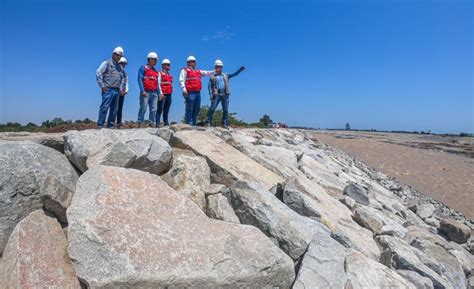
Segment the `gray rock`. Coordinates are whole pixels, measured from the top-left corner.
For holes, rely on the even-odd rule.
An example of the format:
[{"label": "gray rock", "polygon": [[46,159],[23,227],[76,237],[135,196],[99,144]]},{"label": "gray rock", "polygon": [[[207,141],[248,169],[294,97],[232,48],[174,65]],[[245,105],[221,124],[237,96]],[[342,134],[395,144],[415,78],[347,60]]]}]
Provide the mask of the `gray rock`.
[{"label": "gray rock", "polygon": [[364,227],[369,229],[376,235],[391,235],[396,236],[402,238],[406,236],[407,230],[403,227],[391,219],[381,211],[372,208],[367,206],[357,206],[354,211],[354,220],[359,224]]},{"label": "gray rock", "polygon": [[212,194],[207,197],[207,209],[206,214],[211,218],[225,221],[240,224],[240,222],[238,218],[234,212],[227,198],[221,194]]},{"label": "gray rock", "polygon": [[276,198],[273,194],[257,183],[243,183],[237,184],[237,188],[231,188],[230,192],[232,205],[236,214],[240,218],[241,223],[256,226],[293,259],[298,260],[304,253],[316,233],[330,235],[329,230],[319,223],[307,218],[303,217],[292,210]]},{"label": "gray rock", "polygon": [[421,275],[413,271],[405,270],[397,270],[396,272],[408,281],[412,283],[416,288],[421,289],[432,289],[434,288],[433,283],[429,278],[421,276]]},{"label": "gray rock", "polygon": [[348,280],[345,288],[361,289],[372,288],[396,288],[415,289],[416,287],[394,271],[354,250],[352,250],[347,255],[345,261],[345,269]]},{"label": "gray rock", "polygon": [[369,200],[368,193],[367,189],[359,185],[354,183],[351,183],[345,187],[343,191],[343,194],[350,197],[356,201],[358,203],[364,205],[369,205]]},{"label": "gray rock", "polygon": [[341,203],[343,203],[345,205],[351,210],[355,209],[356,205],[356,204],[355,200],[347,196],[344,196],[341,200],[340,198]]},{"label": "gray rock", "polygon": [[344,288],[347,279],[344,268],[344,263],[347,249],[339,243],[330,237],[325,235],[317,235],[312,240],[302,260],[293,289],[308,288]]},{"label": "gray rock", "polygon": [[440,225],[439,230],[445,234],[446,234],[449,239],[457,243],[461,244],[466,242],[469,238],[471,234],[471,229],[467,226],[458,221],[450,219],[442,219],[440,223]]},{"label": "gray rock", "polygon": [[440,221],[438,219],[430,217],[431,218],[428,218],[424,219],[425,223],[431,226],[438,228],[440,227]]},{"label": "gray rock", "polygon": [[68,244],[60,225],[54,218],[47,217],[41,209],[33,212],[17,224],[6,245],[0,267],[0,288],[80,288],[79,280],[76,276],[72,265],[67,253],[67,248]]},{"label": "gray rock", "polygon": [[69,243],[69,252],[78,276],[88,286],[92,288],[241,288],[289,288],[295,277],[292,259],[286,255],[255,227],[241,225],[210,219],[190,200],[174,190],[158,177],[138,170],[104,166],[96,166],[83,174],[78,181],[76,193],[72,203],[68,210],[69,227],[68,231]]},{"label": "gray rock", "polygon": [[210,169],[206,161],[206,159],[200,156],[190,155],[182,153],[175,153],[174,155],[172,167],[167,173],[160,177],[174,189],[190,199],[194,202],[205,212],[206,210],[206,203],[205,192],[209,191],[210,181]]},{"label": "gray rock", "polygon": [[222,194],[226,196],[228,196],[229,192],[228,188],[225,185],[212,183],[209,187],[207,191],[205,193],[206,197],[215,194]]},{"label": "gray rock", "polygon": [[174,134],[173,130],[169,129],[171,128],[164,127],[162,128],[158,128],[155,133],[158,136],[164,140],[169,143],[173,134]]},{"label": "gray rock", "polygon": [[171,143],[174,147],[191,150],[198,155],[204,156],[209,164],[212,173],[211,180],[216,183],[220,183],[229,187],[239,181],[253,181],[262,183],[267,190],[278,184],[283,182],[282,178],[261,165],[228,144],[218,137],[209,132],[193,130],[182,130],[177,132],[172,136]]},{"label": "gray rock", "polygon": [[464,272],[462,266],[455,256],[452,255],[442,247],[438,245],[427,240],[420,240],[418,239],[413,241],[410,245],[422,251],[425,255],[418,254],[422,262],[434,271],[440,275],[446,277],[455,288],[461,288],[465,286],[466,280]]},{"label": "gray rock", "polygon": [[421,203],[423,204],[418,204],[416,210],[416,214],[422,219],[430,218],[434,214],[435,210],[435,208],[433,204],[429,203]]},{"label": "gray rock", "polygon": [[49,147],[58,151],[64,154],[64,142],[63,138],[62,133],[28,133],[14,133],[0,134],[0,139],[10,141],[29,141],[43,145]]},{"label": "gray rock", "polygon": [[467,289],[474,289],[474,274],[471,274],[468,279],[467,284]]},{"label": "gray rock", "polygon": [[[454,288],[444,276],[441,276],[436,272],[424,264],[424,261],[429,258],[416,248],[410,246],[400,239],[395,237],[383,235],[385,236],[377,236],[376,240],[382,250],[380,262],[388,267],[399,270],[407,270],[414,271],[423,276],[428,278],[433,282],[434,288]],[[419,258],[422,257],[423,261]]]},{"label": "gray rock", "polygon": [[0,142],[0,251],[1,254],[10,234],[13,230],[16,224],[33,211],[43,208],[55,216],[61,223],[67,223],[66,210],[72,200],[78,175],[65,156],[57,151],[48,147],[27,141],[21,142],[11,141],[7,142]]},{"label": "gray rock", "polygon": [[65,153],[74,165],[83,173],[92,166],[101,165],[105,165],[129,168],[133,168],[160,175],[168,170],[170,166],[172,155],[172,150],[168,143],[158,136],[150,134],[147,130],[143,129],[113,130],[109,129],[102,129],[98,130],[70,131],[64,134],[65,146]]},{"label": "gray rock", "polygon": [[295,179],[289,179],[285,185],[283,191],[283,202],[289,207],[300,215],[308,217],[317,221],[321,221],[321,213],[315,205],[314,207],[311,203],[310,197],[300,193],[301,189]]},{"label": "gray rock", "polygon": [[[350,210],[338,201],[326,193],[323,188],[304,177],[302,178],[292,178],[287,181],[287,187],[290,183],[292,190],[291,194],[301,194],[300,198],[304,201],[305,207],[310,208],[314,212],[320,212],[321,216],[321,222],[331,230],[332,237],[348,248],[353,248],[374,259],[379,260],[379,250],[373,238],[372,232],[358,225],[352,218],[352,214]],[[299,212],[302,214],[309,211],[305,210]]]}]

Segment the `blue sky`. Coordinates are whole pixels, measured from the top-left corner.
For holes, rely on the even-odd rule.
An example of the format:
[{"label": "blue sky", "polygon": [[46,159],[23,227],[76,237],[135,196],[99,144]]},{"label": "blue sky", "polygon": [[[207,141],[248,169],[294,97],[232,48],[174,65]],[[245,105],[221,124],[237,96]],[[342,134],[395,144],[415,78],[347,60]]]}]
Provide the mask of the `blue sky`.
[{"label": "blue sky", "polygon": [[[138,109],[138,86],[136,77],[139,66],[145,63],[148,51],[156,51],[161,58],[170,58],[175,79],[171,120],[179,121],[185,110],[177,80],[179,71],[188,55],[196,55],[200,69],[211,69],[216,58],[223,59],[226,72],[232,72],[244,64],[248,70],[231,81],[232,94],[229,108],[245,121],[256,121],[266,112],[273,120],[295,125],[328,128],[343,127],[347,121],[355,128],[371,128],[387,130],[431,130],[435,132],[474,132],[473,75],[474,1],[240,1],[46,1],[0,0],[0,121],[37,122],[58,116],[68,119],[96,118],[101,96],[95,80],[95,71],[102,60],[108,58],[116,45],[123,46],[129,62],[130,91],[125,100],[124,118],[136,120]],[[207,92],[203,92],[203,104],[209,104]]]}]

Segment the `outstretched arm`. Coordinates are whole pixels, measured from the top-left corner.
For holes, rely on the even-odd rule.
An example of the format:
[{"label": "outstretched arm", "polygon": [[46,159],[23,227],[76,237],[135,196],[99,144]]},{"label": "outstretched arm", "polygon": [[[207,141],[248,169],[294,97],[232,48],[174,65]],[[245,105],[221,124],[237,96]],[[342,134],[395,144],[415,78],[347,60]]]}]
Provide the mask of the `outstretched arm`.
[{"label": "outstretched arm", "polygon": [[229,79],[238,75],[244,70],[245,70],[245,67],[243,66],[241,67],[235,72],[231,74],[228,74],[228,77]]}]

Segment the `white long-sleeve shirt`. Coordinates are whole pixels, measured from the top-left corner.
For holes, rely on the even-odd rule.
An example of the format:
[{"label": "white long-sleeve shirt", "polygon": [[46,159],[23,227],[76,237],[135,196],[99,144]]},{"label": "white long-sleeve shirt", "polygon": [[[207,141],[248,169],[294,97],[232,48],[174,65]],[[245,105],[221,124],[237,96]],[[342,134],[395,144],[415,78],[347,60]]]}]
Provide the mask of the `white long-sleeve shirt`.
[{"label": "white long-sleeve shirt", "polygon": [[[183,92],[187,92],[185,85],[185,82],[187,77],[187,73],[186,69],[182,68],[180,73],[179,80],[180,86]],[[215,71],[216,70],[200,70],[201,76],[208,76],[212,75]],[[189,67],[187,67],[191,69],[193,68]]]}]

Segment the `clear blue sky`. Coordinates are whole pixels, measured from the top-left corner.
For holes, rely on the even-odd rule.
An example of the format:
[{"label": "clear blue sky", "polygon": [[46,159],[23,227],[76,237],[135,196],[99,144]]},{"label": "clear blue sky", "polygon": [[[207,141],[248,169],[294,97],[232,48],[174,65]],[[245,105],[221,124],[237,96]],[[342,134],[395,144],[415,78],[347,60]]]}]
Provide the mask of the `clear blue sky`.
[{"label": "clear blue sky", "polygon": [[[230,110],[246,121],[256,121],[266,112],[273,120],[295,125],[328,128],[343,127],[347,121],[355,128],[371,128],[393,130],[431,130],[435,132],[474,132],[473,75],[474,1],[275,1],[44,1],[0,0],[0,123],[15,121],[23,123],[38,122],[58,116],[73,120],[88,117],[96,121],[100,95],[95,79],[95,71],[100,63],[111,55],[112,48],[122,45],[129,63],[130,90],[124,106],[124,118],[136,120],[138,109],[137,69],[145,62],[148,51],[156,51],[161,58],[171,58],[175,92],[171,112],[171,120],[179,121],[185,110],[177,80],[179,71],[188,55],[196,55],[200,69],[211,69],[216,58],[223,59],[226,72],[232,72],[244,64],[248,70],[231,81],[232,92]],[[203,92],[203,104],[209,104],[207,92]]]}]

